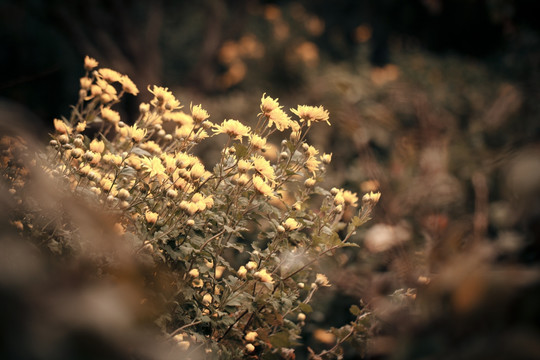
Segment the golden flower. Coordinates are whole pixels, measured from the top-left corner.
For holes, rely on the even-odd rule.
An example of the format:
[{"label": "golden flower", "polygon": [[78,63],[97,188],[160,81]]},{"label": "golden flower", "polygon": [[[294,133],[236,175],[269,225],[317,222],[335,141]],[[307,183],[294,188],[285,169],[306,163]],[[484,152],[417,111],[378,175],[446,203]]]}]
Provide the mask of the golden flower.
[{"label": "golden flower", "polygon": [[246,269],[249,270],[253,270],[257,268],[258,266],[256,262],[254,261],[249,261],[246,265]]},{"label": "golden flower", "polygon": [[221,133],[226,134],[233,138],[237,140],[241,140],[243,136],[248,136],[250,131],[250,127],[244,125],[240,122],[236,120],[231,119],[227,120],[224,120],[221,125],[214,125],[214,130],[213,128],[214,133],[219,134]]},{"label": "golden flower", "polygon": [[240,266],[240,267],[237,272],[237,275],[241,278],[245,278],[247,273],[247,270],[245,266]]},{"label": "golden flower", "polygon": [[316,182],[316,179],[314,178],[309,178],[304,181],[304,185],[308,188],[310,188],[314,186]]},{"label": "golden flower", "polygon": [[207,111],[200,106],[202,105],[194,105],[196,106],[191,106],[191,111],[193,120],[197,123],[201,123],[210,117]]},{"label": "golden flower", "polygon": [[369,192],[371,193],[366,193],[362,198],[363,203],[368,203],[375,204],[379,201],[381,194],[380,192]]},{"label": "golden flower", "polygon": [[70,126],[63,121],[59,119],[54,119],[53,121],[55,129],[58,133],[65,134],[70,134],[71,132],[72,131]]},{"label": "golden flower", "polygon": [[356,193],[352,193],[352,192],[348,190],[344,190],[346,191],[343,191],[343,196],[345,204],[352,206],[357,206],[358,197]]},{"label": "golden flower", "polygon": [[215,272],[216,279],[220,279],[223,273],[226,268],[227,267],[223,266],[219,265],[221,266],[217,266]]},{"label": "golden flower", "polygon": [[266,179],[273,183],[275,179],[275,175],[274,170],[271,165],[270,162],[263,157],[258,155],[256,155],[251,157],[252,162],[254,167],[257,172],[258,173]]},{"label": "golden flower", "polygon": [[185,126],[177,127],[175,130],[175,136],[177,139],[181,139],[191,141],[194,139],[193,126],[191,125],[187,125]]},{"label": "golden flower", "polygon": [[266,148],[266,138],[260,137],[260,136],[256,134],[252,134],[248,137],[250,137],[250,142],[254,150],[261,150]]},{"label": "golden flower", "polygon": [[132,141],[136,142],[140,142],[146,135],[147,131],[146,129],[138,128],[136,124],[135,123],[132,127],[130,126],[125,126],[119,129],[122,136],[129,138],[131,138]]},{"label": "golden flower", "polygon": [[255,331],[251,331],[247,333],[244,338],[245,340],[251,342],[255,341],[258,336],[258,333]]},{"label": "golden flower", "polygon": [[321,286],[327,287],[331,286],[326,276],[322,274],[316,274],[316,278],[315,283],[316,285]]},{"label": "golden flower", "polygon": [[191,277],[196,278],[199,276],[199,270],[197,269],[191,269],[188,273]]},{"label": "golden flower", "polygon": [[108,107],[105,107],[101,108],[101,114],[103,119],[109,122],[114,124],[118,124],[120,120],[120,115],[117,111],[113,110]]},{"label": "golden flower", "polygon": [[272,110],[268,116],[269,124],[268,122],[268,127],[270,127],[275,123],[276,128],[280,131],[287,129],[292,126],[292,121],[288,115],[280,108],[274,108],[276,109]]},{"label": "golden flower", "polygon": [[203,164],[199,162],[197,162],[197,163],[193,165],[190,171],[190,175],[191,179],[196,180],[200,178],[205,173],[205,169]]},{"label": "golden flower", "polygon": [[158,214],[154,212],[150,211],[147,211],[145,214],[145,218],[147,222],[152,224],[156,223],[158,218]]},{"label": "golden flower", "polygon": [[212,208],[214,205],[214,201],[212,195],[209,195],[202,200],[205,204],[208,209]]},{"label": "golden flower", "polygon": [[85,56],[84,62],[84,66],[85,70],[89,71],[93,69],[99,65],[99,64],[95,59],[88,56]]},{"label": "golden flower", "polygon": [[283,222],[283,227],[284,225],[285,229],[290,231],[298,229],[300,226],[296,220],[292,218],[288,218]]},{"label": "golden flower", "polygon": [[297,316],[297,320],[300,321],[304,321],[306,319],[306,315],[303,313],[299,313]]},{"label": "golden flower", "polygon": [[328,154],[326,153],[324,153],[321,157],[322,162],[325,164],[330,164],[332,157],[332,153]]},{"label": "golden flower", "polygon": [[238,162],[237,167],[238,165],[238,171],[241,173],[245,173],[250,170],[253,166],[252,163],[246,160],[242,159],[241,158]]},{"label": "golden flower", "polygon": [[[309,157],[312,157],[318,154],[319,152],[316,148],[310,145],[308,145],[305,151],[306,151],[306,155]],[[308,144],[304,144],[305,147]]]},{"label": "golden flower", "polygon": [[99,86],[102,91],[102,93],[104,93],[108,94],[112,96],[117,94],[117,93],[116,89],[105,80],[100,78],[99,77],[96,81],[97,85]]},{"label": "golden flower", "polygon": [[132,154],[126,159],[126,163],[130,166],[137,170],[138,170],[141,168],[142,164],[142,160],[136,155]]},{"label": "golden flower", "polygon": [[307,125],[310,126],[312,122],[317,122],[326,121],[329,126],[330,124],[329,120],[329,115],[328,111],[321,106],[317,107],[304,105],[298,105],[297,109],[291,109],[291,111],[299,117],[301,122],[307,122]]},{"label": "golden flower", "polygon": [[152,140],[151,140],[140,144],[140,148],[145,150],[153,154],[157,154],[158,155],[162,153],[162,150],[159,144]]},{"label": "golden flower", "polygon": [[211,303],[213,299],[211,294],[208,293],[203,296],[202,303],[206,306],[207,306]]},{"label": "golden flower", "polygon": [[149,91],[154,95],[154,99],[150,102],[153,106],[162,110],[163,111],[171,111],[180,108],[180,103],[168,89],[154,85],[152,89],[148,88]]},{"label": "golden flower", "polygon": [[160,158],[154,156],[153,158],[144,157],[140,160],[144,169],[147,173],[150,178],[156,177],[160,181],[168,177],[165,172],[165,168],[161,162]]},{"label": "golden flower", "polygon": [[343,194],[343,191],[341,190],[339,191],[334,196],[334,205],[342,205],[346,202],[345,201]]},{"label": "golden flower", "polygon": [[249,343],[245,345],[245,348],[248,353],[250,353],[254,351],[255,350],[255,346],[253,344]]},{"label": "golden flower", "polygon": [[160,158],[164,164],[167,173],[171,174],[172,173],[176,170],[176,159],[171,154],[167,153],[161,153]]},{"label": "golden flower", "polygon": [[194,121],[191,115],[184,113],[186,112],[180,111],[176,111],[174,112],[170,112],[165,115],[164,114],[164,119],[168,121],[172,121],[181,126],[186,126],[192,128],[193,128]]},{"label": "golden flower", "polygon": [[202,288],[204,284],[203,280],[201,279],[194,279],[192,282],[192,286],[196,288]]},{"label": "golden flower", "polygon": [[271,274],[268,273],[266,269],[262,269],[254,273],[254,276],[260,280],[262,282],[268,283],[272,283],[273,284],[274,282]]},{"label": "golden flower", "polygon": [[102,68],[98,70],[98,72],[99,76],[105,80],[110,83],[117,82],[121,80],[122,75],[116,71],[108,68]]},{"label": "golden flower", "polygon": [[278,98],[274,99],[268,96],[265,97],[266,93],[262,95],[260,108],[263,114],[267,116],[275,109],[280,107],[278,102]]},{"label": "golden flower", "polygon": [[90,143],[89,148],[92,152],[98,153],[102,153],[105,149],[105,145],[103,141],[100,141],[96,139],[95,139]]},{"label": "golden flower", "polygon": [[80,85],[81,89],[87,90],[90,89],[90,88],[92,84],[92,79],[91,79],[87,77],[83,77],[81,78],[80,79]]},{"label": "golden flower", "polygon": [[86,128],[87,124],[86,121],[81,121],[83,122],[79,122],[76,126],[76,132],[81,133],[79,132],[83,132]]},{"label": "golden flower", "polygon": [[272,189],[261,176],[254,175],[252,179],[253,179],[253,184],[256,190],[261,194],[265,196],[269,196],[272,197],[273,195]]},{"label": "golden flower", "polygon": [[314,174],[319,168],[320,162],[315,157],[311,157],[309,158],[308,158],[305,164],[305,168],[309,171]]},{"label": "golden flower", "polygon": [[122,75],[119,81],[124,91],[135,96],[138,95],[139,91],[137,87],[130,78],[126,75]]}]

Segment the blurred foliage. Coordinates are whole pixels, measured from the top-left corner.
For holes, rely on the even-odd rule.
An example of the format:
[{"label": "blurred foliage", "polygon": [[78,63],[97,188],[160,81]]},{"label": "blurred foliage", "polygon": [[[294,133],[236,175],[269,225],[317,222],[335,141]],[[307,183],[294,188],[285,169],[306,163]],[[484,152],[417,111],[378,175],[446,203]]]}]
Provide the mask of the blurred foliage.
[{"label": "blurred foliage", "polygon": [[[86,52],[110,66],[117,57],[136,64],[131,68],[119,62],[113,65],[130,76],[151,72],[154,80],[147,83],[164,83],[189,102],[204,103],[216,121],[229,116],[256,120],[254,108],[263,90],[281,98],[286,108],[298,104],[323,104],[330,111],[334,125],[329,129],[311,132],[309,141],[333,153],[333,170],[326,181],[332,186],[346,186],[356,191],[381,190],[383,194],[372,227],[356,235],[361,251],[345,250],[326,263],[333,287],[325,289],[312,300],[326,310],[312,312],[302,335],[308,345],[317,352],[332,348],[335,339],[323,329],[353,321],[348,307],[362,300],[374,313],[368,349],[345,347],[344,358],[459,358],[472,359],[539,358],[538,333],[540,234],[539,88],[540,38],[538,31],[538,2],[525,0],[301,1],[207,1],[201,2],[141,2],[118,1],[65,4],[58,2],[3,2],[5,18],[0,29],[11,49],[2,60],[7,71],[2,79],[1,95],[19,102],[46,118],[65,112],[78,83],[74,68]],[[135,32],[111,30],[111,14],[144,28],[152,17],[159,32],[152,40]],[[69,35],[74,31],[60,27],[52,9],[63,9],[79,28],[77,33],[92,39],[87,48]],[[218,149],[205,145],[199,155],[208,161],[219,156]],[[140,52],[110,53],[106,44],[121,48],[129,43]],[[159,54],[158,65],[139,60],[146,51]],[[53,83],[59,96],[48,102],[41,95]],[[44,74],[42,83],[22,77],[29,74]],[[30,40],[34,47],[20,47],[19,42]]]}]

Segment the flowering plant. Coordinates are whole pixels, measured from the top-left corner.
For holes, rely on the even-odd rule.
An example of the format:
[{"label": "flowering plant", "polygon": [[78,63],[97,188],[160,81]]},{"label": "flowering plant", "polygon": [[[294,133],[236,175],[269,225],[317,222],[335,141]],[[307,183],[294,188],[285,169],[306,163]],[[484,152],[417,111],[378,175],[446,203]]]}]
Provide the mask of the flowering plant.
[{"label": "flowering plant", "polygon": [[[356,228],[366,222],[380,194],[366,194],[361,200],[360,207],[348,224],[342,222],[343,213],[359,206],[357,194],[334,187],[329,191],[320,186],[332,154],[322,154],[306,142],[306,136],[314,123],[329,122],[329,114],[324,108],[302,105],[290,110],[299,118],[295,121],[285,112],[277,100],[263,94],[257,124],[252,128],[232,118],[214,125],[201,105],[191,105],[188,112],[184,112],[180,103],[168,89],[156,86],[148,89],[155,96],[151,101],[140,105],[140,116],[129,126],[113,108],[126,94],[138,95],[139,90],[127,76],[105,68],[97,70],[98,62],[87,56],[78,101],[69,119],[54,119],[55,131],[46,160],[39,164],[45,172],[61,180],[75,195],[112,217],[111,229],[128,244],[130,253],[166,267],[174,279],[160,296],[164,311],[155,314],[155,322],[176,345],[189,356],[229,358],[249,357],[258,358],[282,357],[292,359],[306,317],[311,310],[310,301],[318,288],[330,285],[326,277],[316,270],[317,261],[342,247],[355,245],[349,241]],[[216,164],[211,169],[195,155],[194,150],[202,140],[213,137],[227,141]],[[55,222],[57,227],[48,238],[49,247],[60,253],[72,250],[76,229],[63,222]],[[356,307],[357,320],[348,326],[334,348],[320,356],[336,356],[340,343],[364,331],[364,314]],[[290,135],[282,140],[279,155],[271,157],[267,140],[271,133],[289,131]],[[27,214],[13,222],[21,229],[31,227],[40,214]],[[313,209],[314,198],[320,199],[320,205]]]}]

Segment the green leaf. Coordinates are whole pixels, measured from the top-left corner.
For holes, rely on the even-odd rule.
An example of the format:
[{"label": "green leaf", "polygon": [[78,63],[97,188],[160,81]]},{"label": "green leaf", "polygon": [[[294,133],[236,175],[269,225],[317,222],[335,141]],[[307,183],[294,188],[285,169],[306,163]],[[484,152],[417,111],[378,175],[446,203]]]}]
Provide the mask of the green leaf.
[{"label": "green leaf", "polygon": [[356,305],[352,305],[349,310],[352,315],[357,316],[361,314],[361,309]]},{"label": "green leaf", "polygon": [[292,346],[291,342],[289,338],[289,333],[284,331],[282,331],[277,333],[270,336],[269,339],[273,347],[279,348],[288,347]]},{"label": "green leaf", "polygon": [[234,145],[233,145],[236,151],[236,157],[240,159],[247,158],[249,155],[248,148],[244,145],[240,143],[234,143]]},{"label": "green leaf", "polygon": [[313,311],[312,307],[308,304],[304,303],[300,303],[299,306],[300,310],[304,313],[311,313]]}]

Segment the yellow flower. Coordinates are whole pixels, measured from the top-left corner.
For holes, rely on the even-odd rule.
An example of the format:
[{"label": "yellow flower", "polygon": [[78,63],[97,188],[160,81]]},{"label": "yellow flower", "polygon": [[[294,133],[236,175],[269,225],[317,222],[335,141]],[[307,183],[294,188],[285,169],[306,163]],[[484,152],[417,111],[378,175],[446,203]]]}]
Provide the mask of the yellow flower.
[{"label": "yellow flower", "polygon": [[237,167],[238,165],[238,171],[241,173],[245,173],[250,170],[254,166],[248,161],[243,159],[239,159],[238,162]]},{"label": "yellow flower", "polygon": [[292,121],[288,115],[280,108],[275,108],[277,109],[272,110],[268,116],[269,120],[268,127],[271,127],[274,122],[276,127],[279,131],[282,131],[291,127]]},{"label": "yellow flower", "polygon": [[193,124],[194,122],[192,116],[189,115],[182,111],[178,111],[174,112],[170,112],[165,115],[164,114],[164,119],[168,121],[172,121],[181,126],[186,126],[192,128],[193,128]]},{"label": "yellow flower", "polygon": [[91,79],[87,77],[83,77],[81,78],[80,79],[80,83],[81,89],[87,90],[90,89],[90,88],[92,84],[92,79]]},{"label": "yellow flower", "polygon": [[70,126],[63,121],[59,119],[55,119],[53,120],[55,129],[58,133],[65,134],[70,134],[71,132],[72,131]]},{"label": "yellow flower", "polygon": [[83,132],[86,128],[87,124],[86,121],[81,121],[83,122],[79,122],[76,126],[76,132],[81,133],[79,132]]},{"label": "yellow flower", "polygon": [[246,269],[249,270],[253,270],[257,268],[258,266],[256,262],[254,261],[249,261],[246,265]]},{"label": "yellow flower", "polygon": [[254,150],[261,150],[266,148],[266,138],[263,138],[258,135],[254,134],[251,134],[250,137],[250,142]]},{"label": "yellow flower", "polygon": [[145,214],[145,218],[147,222],[152,224],[156,223],[158,218],[158,214],[154,212],[150,211],[147,211]]},{"label": "yellow flower", "polygon": [[191,269],[188,273],[191,277],[196,278],[199,276],[199,270],[197,269]]},{"label": "yellow flower", "polygon": [[98,70],[99,77],[100,76],[105,80],[110,83],[117,82],[121,80],[122,75],[116,71],[108,68],[102,68]]},{"label": "yellow flower", "polygon": [[103,141],[99,141],[96,139],[95,139],[90,143],[89,147],[92,152],[98,153],[102,153],[105,149],[105,145]]},{"label": "yellow flower", "polygon": [[255,272],[254,276],[260,280],[262,282],[268,283],[272,283],[273,284],[274,282],[271,274],[268,273],[266,269],[262,269],[259,271]]},{"label": "yellow flower", "polygon": [[202,303],[206,306],[210,305],[212,301],[213,300],[212,295],[207,293],[203,296]]},{"label": "yellow flower", "polygon": [[254,331],[251,331],[247,333],[244,338],[245,340],[251,342],[255,341],[258,336],[258,333]]},{"label": "yellow flower", "polygon": [[332,153],[328,154],[326,153],[324,153],[321,157],[322,162],[325,164],[330,164],[332,157]]},{"label": "yellow flower", "polygon": [[144,157],[140,160],[144,169],[148,174],[150,178],[156,177],[160,181],[168,177],[165,172],[165,168],[161,162],[160,158],[154,156],[153,158]]},{"label": "yellow flower", "polygon": [[216,271],[215,273],[216,279],[220,279],[223,273],[226,268],[225,266],[221,266],[221,265],[216,267]]},{"label": "yellow flower", "polygon": [[103,119],[109,122],[114,124],[118,124],[120,120],[120,115],[117,111],[113,110],[108,107],[105,107],[101,108],[101,114]]},{"label": "yellow flower", "polygon": [[345,204],[356,207],[357,205],[358,197],[356,193],[352,193],[351,191],[347,190],[346,189],[343,193],[343,196]]},{"label": "yellow flower", "polygon": [[261,156],[257,155],[251,157],[252,162],[254,167],[257,172],[258,173],[266,179],[273,183],[275,179],[275,175],[274,170],[271,165],[270,162]]},{"label": "yellow flower", "polygon": [[250,131],[250,127],[244,125],[240,122],[236,120],[231,119],[227,120],[224,120],[221,125],[214,125],[214,130],[213,128],[214,133],[219,134],[221,133],[226,134],[233,138],[237,140],[241,140],[243,136],[248,136]]},{"label": "yellow flower", "polygon": [[240,266],[240,267],[237,272],[237,275],[241,278],[245,278],[247,273],[247,270],[245,266]]},{"label": "yellow flower", "polygon": [[307,122],[307,125],[310,126],[312,122],[317,122],[326,121],[329,126],[330,124],[329,120],[329,115],[328,111],[321,106],[317,107],[304,105],[298,105],[297,109],[291,109],[291,111],[299,117],[301,122]]},{"label": "yellow flower", "polygon": [[254,351],[255,350],[255,346],[253,344],[249,343],[245,345],[245,348],[248,353],[250,353]]},{"label": "yellow flower", "polygon": [[330,285],[330,284],[326,276],[322,274],[316,274],[316,277],[315,284],[319,286],[329,287]]},{"label": "yellow flower", "polygon": [[124,91],[135,96],[138,95],[139,91],[137,87],[127,75],[122,75],[119,81],[120,82],[122,86]]},{"label": "yellow flower", "polygon": [[190,175],[191,179],[196,180],[200,178],[204,175],[205,171],[204,165],[202,163],[198,162],[197,163],[193,165],[190,171]]},{"label": "yellow flower", "polygon": [[278,98],[274,99],[268,96],[265,97],[266,93],[262,95],[260,108],[263,114],[267,116],[275,109],[280,107],[278,102]]},{"label": "yellow flower", "polygon": [[133,141],[136,142],[140,142],[146,135],[147,131],[146,129],[138,128],[136,124],[135,123],[132,127],[130,126],[126,126],[119,128],[119,130],[122,136],[129,138]]},{"label": "yellow flower", "polygon": [[99,64],[95,59],[88,56],[85,56],[84,62],[84,66],[85,70],[89,71],[93,69],[99,65]]},{"label": "yellow flower", "polygon": [[157,154],[157,155],[161,154],[162,150],[159,144],[158,144],[154,141],[150,140],[145,142],[140,145],[140,148],[145,150],[153,154]]},{"label": "yellow flower", "polygon": [[196,123],[201,123],[210,117],[207,111],[200,106],[202,105],[194,105],[196,106],[191,106],[191,111],[193,119]]},{"label": "yellow flower", "polygon": [[381,194],[380,192],[369,192],[371,193],[366,193],[362,198],[363,203],[368,203],[375,204],[379,201]]},{"label": "yellow flower", "polygon": [[154,95],[154,99],[150,103],[155,107],[163,111],[171,111],[180,108],[180,103],[168,89],[168,88],[159,87],[154,85],[152,89],[148,88],[149,91]]},{"label": "yellow flower", "polygon": [[296,220],[292,218],[287,218],[283,224],[283,225],[285,228],[285,229],[290,231],[298,229],[300,226]]},{"label": "yellow flower", "polygon": [[306,169],[312,173],[313,174],[319,169],[320,161],[319,161],[314,157],[309,157],[305,164]]},{"label": "yellow flower", "polygon": [[265,181],[262,177],[255,175],[253,177],[253,184],[256,190],[261,194],[265,196],[268,196],[273,197],[273,194],[272,189]]},{"label": "yellow flower", "polygon": [[191,141],[194,139],[193,126],[194,125],[184,125],[186,126],[177,127],[175,130],[175,136],[177,139],[181,139]]},{"label": "yellow flower", "polygon": [[317,149],[310,145],[307,148],[306,153],[308,157],[312,157],[318,154],[320,152]]}]

